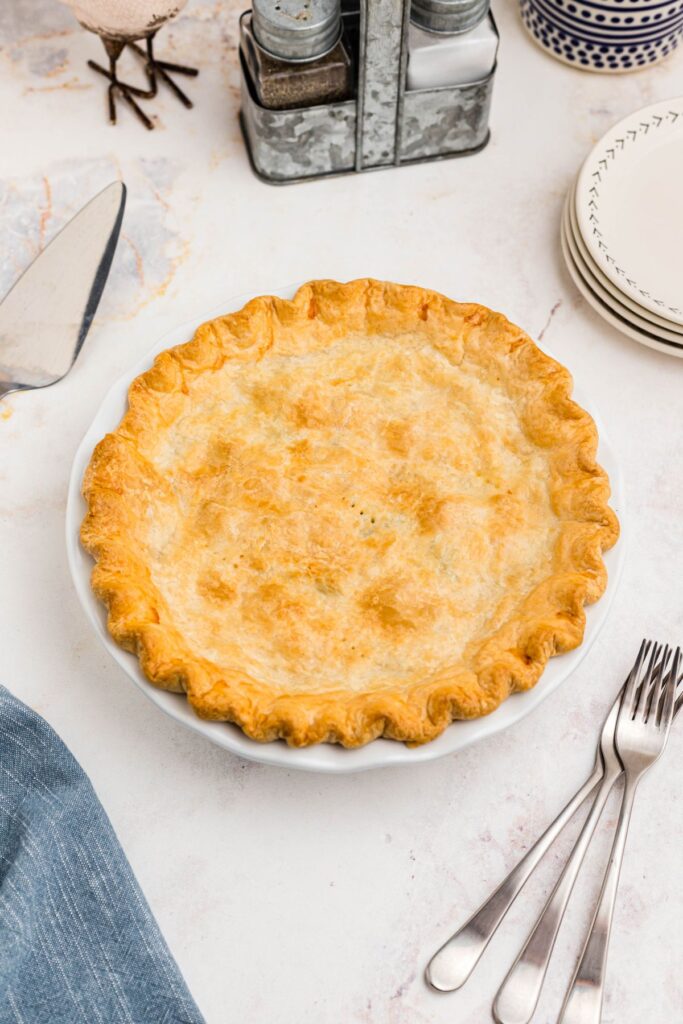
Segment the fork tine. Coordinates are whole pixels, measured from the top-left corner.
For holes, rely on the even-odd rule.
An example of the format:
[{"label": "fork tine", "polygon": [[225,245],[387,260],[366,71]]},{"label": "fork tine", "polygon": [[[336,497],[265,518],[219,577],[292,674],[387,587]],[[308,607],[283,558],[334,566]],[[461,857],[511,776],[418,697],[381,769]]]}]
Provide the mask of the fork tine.
[{"label": "fork tine", "polygon": [[651,646],[651,641],[644,639],[641,643],[637,658],[629,675],[621,706],[623,710],[628,710],[629,716],[633,714],[636,699],[638,692],[638,682],[640,675],[641,666],[649,651]]},{"label": "fork tine", "polygon": [[657,670],[661,665],[661,661],[658,667],[658,662],[663,649],[661,644],[653,642],[649,662],[647,668],[642,675],[636,703],[635,699],[632,714],[633,719],[637,717],[645,721],[647,716],[647,710],[650,704],[651,687],[653,680],[657,678]]},{"label": "fork tine", "polygon": [[660,717],[656,724],[668,732],[673,717],[674,703],[677,683],[681,660],[681,650],[679,646],[675,652],[673,659],[673,664],[671,670],[668,675],[665,689],[663,709]]},{"label": "fork tine", "polygon": [[674,714],[678,714],[683,703],[683,674],[679,674],[678,679],[674,681],[675,689],[675,695]]},{"label": "fork tine", "polygon": [[657,725],[657,714],[669,677],[668,669],[672,651],[668,644],[664,648],[658,665],[653,674],[651,690],[651,697],[643,709],[643,721],[646,723],[653,714]]},{"label": "fork tine", "polygon": [[[674,659],[667,678],[673,678],[674,682],[674,717],[680,710],[683,705],[683,672],[681,669],[683,666],[683,654],[682,652],[678,669]],[[660,697],[658,712],[658,721],[661,721],[664,699]],[[664,696],[666,695],[666,691],[664,691]]]}]

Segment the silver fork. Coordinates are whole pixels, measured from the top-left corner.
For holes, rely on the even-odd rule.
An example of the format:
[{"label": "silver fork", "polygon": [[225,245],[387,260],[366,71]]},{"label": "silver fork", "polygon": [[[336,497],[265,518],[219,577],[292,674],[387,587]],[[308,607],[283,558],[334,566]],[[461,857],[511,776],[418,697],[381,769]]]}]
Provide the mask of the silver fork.
[{"label": "silver fork", "polygon": [[604,723],[599,742],[599,751],[603,767],[603,775],[591,809],[569,858],[526,941],[497,993],[493,1008],[493,1015],[498,1024],[528,1024],[535,1010],[559,930],[570,896],[588,847],[610,792],[623,770],[615,748],[615,726],[624,693],[630,682],[637,676],[651,648],[650,642],[643,641],[631,673]]},{"label": "silver fork", "polygon": [[[603,777],[602,746],[611,751],[617,717],[625,687],[620,690],[605,720],[593,770],[585,782],[521,860],[470,918],[434,955],[427,966],[425,976],[430,985],[440,991],[455,991],[467,981],[490,941],[520,892],[559,834]],[[683,693],[680,693],[676,707],[677,712],[683,703]],[[677,675],[672,677],[679,682]]]},{"label": "silver fork", "polygon": [[606,962],[614,907],[624,849],[637,785],[644,774],[659,758],[667,742],[674,709],[675,687],[681,661],[681,649],[676,648],[671,671],[666,675],[666,669],[672,653],[667,645],[661,654],[661,646],[655,644],[646,670],[633,674],[625,691],[615,733],[617,752],[624,769],[625,781],[620,814],[608,866],[603,881],[600,897],[586,942],[563,1005],[558,1024],[600,1024]]}]

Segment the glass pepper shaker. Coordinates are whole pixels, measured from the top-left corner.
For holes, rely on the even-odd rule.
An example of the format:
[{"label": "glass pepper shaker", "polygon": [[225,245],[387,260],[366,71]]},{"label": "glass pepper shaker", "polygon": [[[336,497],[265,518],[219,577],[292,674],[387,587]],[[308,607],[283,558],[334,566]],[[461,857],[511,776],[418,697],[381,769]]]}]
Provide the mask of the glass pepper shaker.
[{"label": "glass pepper shaker", "polygon": [[353,92],[352,62],[343,41],[340,0],[253,0],[253,11],[240,19],[241,49],[257,97],[262,106],[271,109],[294,109],[350,99]]},{"label": "glass pepper shaker", "polygon": [[412,0],[408,40],[407,88],[411,90],[458,86],[473,83],[488,76],[495,65],[499,37],[489,12],[489,0]]}]

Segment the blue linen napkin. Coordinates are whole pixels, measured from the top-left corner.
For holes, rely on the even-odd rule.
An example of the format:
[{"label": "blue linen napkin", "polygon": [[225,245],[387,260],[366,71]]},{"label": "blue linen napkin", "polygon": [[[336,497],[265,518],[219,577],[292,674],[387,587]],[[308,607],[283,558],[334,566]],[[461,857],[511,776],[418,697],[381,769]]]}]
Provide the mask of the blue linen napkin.
[{"label": "blue linen napkin", "polygon": [[106,815],[82,769],[50,726],[0,685],[0,1024],[204,1024],[154,919]]}]

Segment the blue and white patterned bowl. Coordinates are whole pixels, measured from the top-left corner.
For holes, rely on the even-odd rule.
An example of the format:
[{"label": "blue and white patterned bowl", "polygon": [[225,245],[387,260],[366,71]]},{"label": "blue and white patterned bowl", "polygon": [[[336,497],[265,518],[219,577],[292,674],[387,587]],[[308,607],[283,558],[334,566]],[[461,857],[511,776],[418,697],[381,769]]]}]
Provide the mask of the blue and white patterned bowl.
[{"label": "blue and white patterned bowl", "polygon": [[646,0],[604,0],[597,2],[586,0],[520,0],[522,19],[531,36],[552,55],[574,66],[587,70],[610,72],[625,72],[639,69],[663,59],[678,45],[683,34],[683,0],[650,3]]}]

